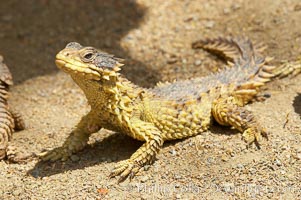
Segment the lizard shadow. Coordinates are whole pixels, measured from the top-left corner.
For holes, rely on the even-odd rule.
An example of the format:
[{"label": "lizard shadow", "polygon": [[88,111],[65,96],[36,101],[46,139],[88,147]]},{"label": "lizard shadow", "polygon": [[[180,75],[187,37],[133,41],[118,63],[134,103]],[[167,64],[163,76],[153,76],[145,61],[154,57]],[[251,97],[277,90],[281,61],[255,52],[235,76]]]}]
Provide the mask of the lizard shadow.
[{"label": "lizard shadow", "polygon": [[231,129],[233,128],[227,126],[223,126],[219,124],[215,121],[213,121],[213,123],[209,130],[212,134],[217,135],[225,135],[230,136],[232,135],[241,134],[238,130],[234,129]]},{"label": "lizard shadow", "polygon": [[131,44],[132,35],[128,35],[129,31],[139,27],[140,23],[143,22],[146,9],[133,0],[105,0],[75,1],[45,0],[41,1],[37,0],[29,0],[21,4],[16,0],[1,2],[0,16],[0,36],[1,40],[0,47],[0,53],[4,56],[5,61],[13,75],[15,83],[18,84],[26,80],[39,76],[53,73],[59,71],[54,63],[55,54],[63,48],[68,42],[77,41],[85,46],[90,45],[125,59],[125,66],[122,71],[130,80],[139,85],[144,86],[152,86],[160,80],[160,74],[148,66],[132,57],[125,48],[120,45],[121,40]]},{"label": "lizard shadow", "polygon": [[[116,163],[119,161],[127,159],[142,145],[142,142],[133,139],[126,135],[119,133],[115,133],[105,138],[101,141],[96,141],[93,145],[89,145],[79,152],[75,154],[78,160],[70,159],[64,162],[60,161],[56,161],[52,162],[39,160],[34,167],[26,173],[36,178],[39,177],[45,177],[53,175],[62,173],[67,171],[79,169],[83,169],[90,166],[94,166],[103,163]],[[110,171],[108,168],[108,175]]]},{"label": "lizard shadow", "polygon": [[[40,178],[62,173],[72,170],[83,169],[90,166],[94,166],[103,163],[116,163],[119,161],[128,159],[143,143],[132,138],[124,134],[120,133],[115,133],[105,138],[101,141],[96,141],[93,145],[89,145],[83,150],[74,155],[78,158],[75,160],[69,159],[65,162],[57,161],[53,162],[45,161],[40,161],[36,163],[34,167],[26,173],[36,178],[40,177]],[[238,134],[237,131],[227,128],[214,124],[210,130],[213,134],[222,134],[227,135]],[[163,148],[175,145],[176,143],[181,142],[188,138],[181,139],[164,142]],[[111,173],[109,168],[107,174]]]},{"label": "lizard shadow", "polygon": [[301,93],[297,93],[299,94],[294,98],[293,105],[294,109],[297,114],[299,114],[300,118],[301,116]]}]

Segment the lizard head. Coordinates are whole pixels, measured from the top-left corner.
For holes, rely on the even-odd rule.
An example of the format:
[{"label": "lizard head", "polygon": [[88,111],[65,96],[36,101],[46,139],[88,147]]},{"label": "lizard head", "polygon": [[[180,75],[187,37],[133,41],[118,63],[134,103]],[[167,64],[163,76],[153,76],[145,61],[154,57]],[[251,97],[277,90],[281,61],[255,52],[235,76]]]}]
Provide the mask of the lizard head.
[{"label": "lizard head", "polygon": [[58,67],[63,70],[67,73],[71,75],[81,76],[86,79],[93,80],[109,80],[113,77],[116,77],[120,68],[123,64],[121,63],[122,59],[117,58],[112,55],[106,53],[93,47],[84,47],[78,43],[74,42],[66,44],[66,47],[57,54],[55,62]]}]

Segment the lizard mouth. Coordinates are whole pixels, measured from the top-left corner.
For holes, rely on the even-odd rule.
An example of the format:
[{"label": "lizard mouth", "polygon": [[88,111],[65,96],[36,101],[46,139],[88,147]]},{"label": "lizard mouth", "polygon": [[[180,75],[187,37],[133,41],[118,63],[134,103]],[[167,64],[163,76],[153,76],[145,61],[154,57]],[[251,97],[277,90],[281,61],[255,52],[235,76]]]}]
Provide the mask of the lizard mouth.
[{"label": "lizard mouth", "polygon": [[61,69],[72,76],[72,74],[81,75],[87,78],[88,79],[96,80],[100,80],[101,79],[101,75],[95,70],[93,70],[93,66],[90,66],[91,64],[84,63],[73,58],[70,58],[60,53],[59,52],[56,56],[55,65],[56,63],[57,67]]}]

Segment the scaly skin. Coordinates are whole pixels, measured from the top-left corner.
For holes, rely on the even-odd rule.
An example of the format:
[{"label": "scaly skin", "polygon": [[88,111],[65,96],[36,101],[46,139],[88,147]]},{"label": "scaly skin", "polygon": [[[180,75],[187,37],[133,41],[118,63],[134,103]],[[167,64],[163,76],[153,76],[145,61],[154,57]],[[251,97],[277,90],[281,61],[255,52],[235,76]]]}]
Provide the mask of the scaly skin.
[{"label": "scaly skin", "polygon": [[85,116],[81,120],[61,147],[40,155],[43,160],[66,160],[69,156],[85,147],[90,135],[102,128],[124,133],[134,138],[145,142],[129,159],[118,163],[111,173],[111,177],[120,176],[119,181],[122,181],[128,177],[132,178],[145,164],[151,163],[162,146],[164,141],[184,138],[196,135],[208,130],[214,120],[225,126],[231,126],[243,133],[243,137],[248,144],[260,144],[262,136],[266,136],[266,132],[258,123],[252,113],[242,106],[254,99],[258,93],[260,87],[277,75],[273,73],[275,67],[266,65],[267,59],[259,54],[263,49],[260,45],[253,47],[252,43],[246,38],[226,39],[217,38],[212,40],[198,41],[194,46],[209,49],[214,48],[216,53],[223,55],[228,61],[232,61],[231,66],[222,71],[203,78],[198,78],[170,83],[161,83],[151,89],[142,88],[130,82],[119,74],[121,60],[92,47],[84,47],[77,43],[70,43],[56,55],[56,65],[70,75],[84,92],[91,107],[91,111]]},{"label": "scaly skin", "polygon": [[8,94],[9,86],[13,84],[11,74],[8,68],[3,62],[3,58],[0,54],[0,160],[6,157],[6,153],[8,145],[8,142],[11,140],[12,134],[15,130],[20,130],[24,129],[24,123],[19,114],[16,113],[10,110],[7,103]]}]

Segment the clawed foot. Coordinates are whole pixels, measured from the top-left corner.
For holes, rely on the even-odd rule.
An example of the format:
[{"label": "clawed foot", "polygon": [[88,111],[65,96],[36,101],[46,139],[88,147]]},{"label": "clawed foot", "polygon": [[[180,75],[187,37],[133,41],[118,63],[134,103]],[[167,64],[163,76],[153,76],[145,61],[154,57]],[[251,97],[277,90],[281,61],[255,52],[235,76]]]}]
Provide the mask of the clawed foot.
[{"label": "clawed foot", "polygon": [[66,161],[72,154],[77,152],[83,149],[87,144],[88,136],[86,135],[82,135],[78,134],[78,135],[71,134],[64,143],[62,147],[59,147],[52,150],[48,152],[44,152],[37,155],[44,161],[55,161],[57,160]]},{"label": "clawed foot", "polygon": [[27,150],[19,149],[15,146],[9,145],[6,150],[6,154],[7,160],[13,163],[25,163],[34,158],[37,156],[36,154],[32,152],[28,152]]},{"label": "clawed foot", "polygon": [[131,179],[135,176],[142,167],[139,163],[130,159],[122,161],[121,161],[116,164],[109,177],[114,177],[120,175],[120,179],[119,177],[118,182],[119,183],[123,181],[128,177]]},{"label": "clawed foot", "polygon": [[55,149],[54,149],[50,151],[41,153],[37,156],[39,156],[41,160],[46,161],[54,161],[58,160],[65,161],[72,155],[72,153],[68,148],[60,147]]},{"label": "clawed foot", "polygon": [[242,137],[243,135],[243,139],[250,145],[254,143],[257,147],[258,148],[260,149],[260,145],[263,139],[263,138],[268,139],[268,135],[266,131],[267,130],[255,128],[251,127],[253,128],[249,128],[244,131]]}]

